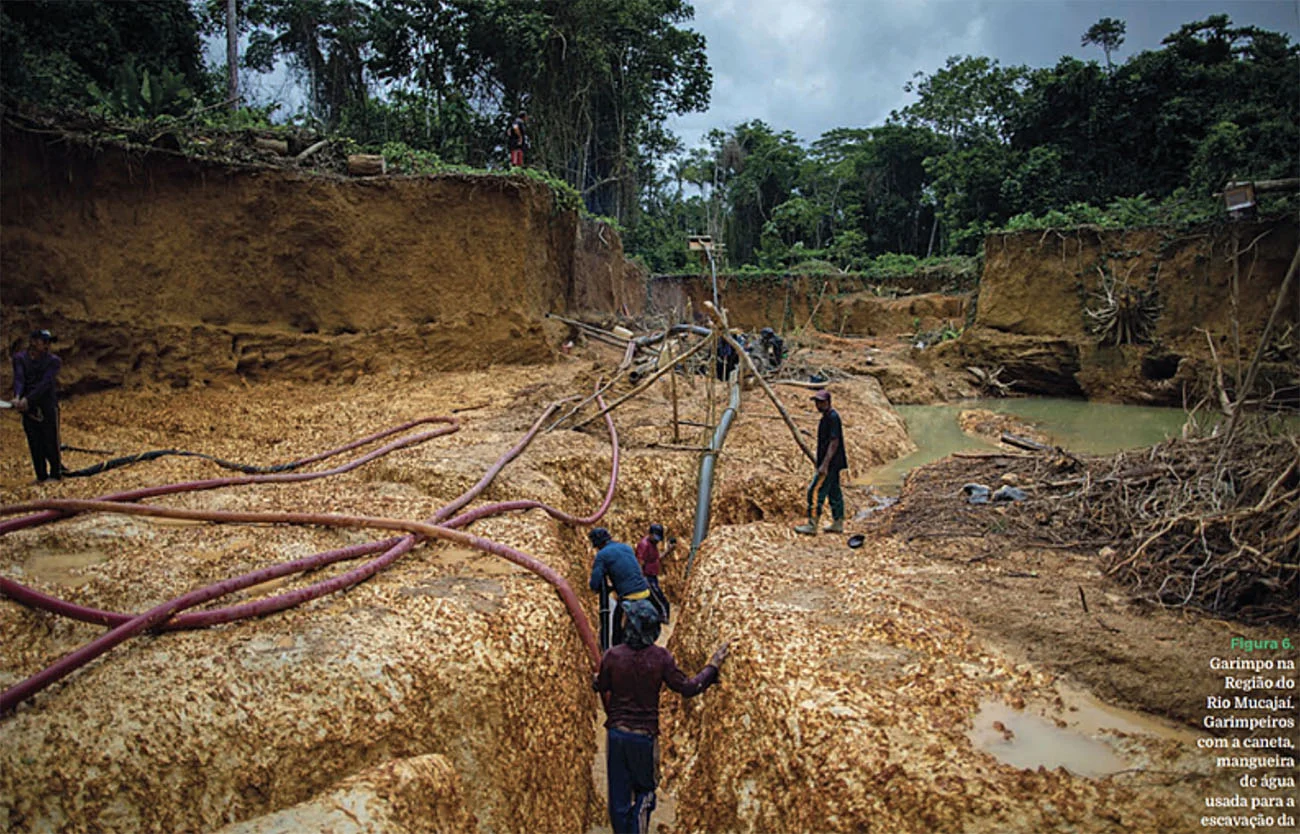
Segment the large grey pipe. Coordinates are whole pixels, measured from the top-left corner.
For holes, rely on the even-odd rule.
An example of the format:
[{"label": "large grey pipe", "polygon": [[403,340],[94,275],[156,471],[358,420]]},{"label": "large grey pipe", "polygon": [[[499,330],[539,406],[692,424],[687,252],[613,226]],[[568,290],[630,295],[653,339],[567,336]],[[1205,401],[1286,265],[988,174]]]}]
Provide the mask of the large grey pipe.
[{"label": "large grey pipe", "polygon": [[740,375],[738,371],[733,374],[730,397],[728,406],[723,412],[712,438],[709,449],[704,455],[701,461],[694,529],[684,578],[688,579],[695,556],[708,531],[711,512],[711,494],[717,453],[721,450],[730,426],[736,415],[740,403],[741,389],[739,381]]}]

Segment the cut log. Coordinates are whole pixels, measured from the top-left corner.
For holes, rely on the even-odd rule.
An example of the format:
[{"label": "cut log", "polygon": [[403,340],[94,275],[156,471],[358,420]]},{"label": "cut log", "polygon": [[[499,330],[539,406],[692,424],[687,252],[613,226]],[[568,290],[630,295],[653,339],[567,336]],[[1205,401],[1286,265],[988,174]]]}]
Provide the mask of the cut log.
[{"label": "cut log", "polygon": [[386,174],[386,161],[382,155],[366,154],[354,154],[348,156],[348,174],[355,176],[370,176]]},{"label": "cut log", "polygon": [[258,150],[271,152],[279,156],[283,156],[288,155],[289,149],[288,141],[284,140],[260,137],[253,138],[253,146]]}]

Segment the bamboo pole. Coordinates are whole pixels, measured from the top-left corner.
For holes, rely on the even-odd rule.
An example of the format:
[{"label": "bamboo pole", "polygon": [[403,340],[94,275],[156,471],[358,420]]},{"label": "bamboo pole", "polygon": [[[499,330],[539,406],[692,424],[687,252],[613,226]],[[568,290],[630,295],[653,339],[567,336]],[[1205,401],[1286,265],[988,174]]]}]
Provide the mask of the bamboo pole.
[{"label": "bamboo pole", "polygon": [[800,449],[811,462],[816,463],[816,456],[808,447],[800,435],[799,430],[773,390],[758,371],[749,356],[733,338],[727,332],[722,318],[711,304],[705,301],[705,307],[710,316],[721,329],[720,334],[737,352],[749,371],[758,380],[759,384],[778,410]]},{"label": "bamboo pole", "polygon": [[546,434],[553,430],[559,425],[579,411],[588,403],[599,397],[608,391],[622,375],[626,369],[625,369],[614,374],[609,382],[602,386],[598,387],[597,391],[585,399],[580,402],[563,415],[555,420],[545,431]]},{"label": "bamboo pole", "polygon": [[[680,443],[679,428],[679,409],[677,385],[677,375],[674,371],[670,376],[671,384],[672,412],[673,422],[673,443],[676,444]],[[671,364],[675,367],[677,361],[674,353]]]},{"label": "bamboo pole", "polygon": [[577,430],[598,418],[610,412],[623,403],[647,389],[662,376],[675,368],[676,364],[696,353],[708,345],[709,339],[703,339],[671,363],[665,367],[656,371],[631,391],[612,402],[599,412],[574,425],[573,429]]}]

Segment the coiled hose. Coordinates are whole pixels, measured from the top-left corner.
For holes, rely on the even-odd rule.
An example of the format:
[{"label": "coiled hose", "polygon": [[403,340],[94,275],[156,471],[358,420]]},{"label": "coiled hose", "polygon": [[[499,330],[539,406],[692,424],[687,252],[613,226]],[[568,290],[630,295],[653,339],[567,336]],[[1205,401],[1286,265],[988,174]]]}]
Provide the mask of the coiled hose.
[{"label": "coiled hose", "polygon": [[[601,657],[594,632],[575,594],[564,578],[540,560],[508,546],[457,530],[474,520],[503,512],[537,508],[568,524],[590,525],[603,516],[612,502],[619,467],[619,445],[612,418],[606,415],[612,450],[610,479],[603,501],[591,515],[579,517],[531,500],[497,502],[445,521],[481,493],[507,463],[522,452],[557,406],[553,405],[542,414],[522,440],[504,454],[475,485],[424,522],[365,516],[279,512],[274,513],[188,510],[132,502],[148,497],[241,484],[308,480],[348,471],[391,451],[459,430],[459,421],[449,417],[433,417],[415,421],[296,463],[314,462],[425,423],[441,422],[449,425],[394,442],[332,470],[310,473],[266,474],[183,483],[126,492],[90,500],[50,500],[0,507],[0,516],[34,513],[0,523],[0,534],[36,526],[82,512],[107,512],[230,523],[281,523],[386,529],[406,532],[404,536],[333,550],[252,572],[187,593],[136,616],[75,605],[1,577],[0,592],[25,605],[112,627],[110,631],[0,695],[0,714],[10,713],[18,704],[135,635],[148,630],[194,628],[277,612],[366,580],[426,539],[444,539],[500,556],[533,571],[555,587],[571,616],[595,670]],[[382,555],[337,577],[267,599],[211,611],[183,614],[184,610],[267,580],[382,551]]]}]

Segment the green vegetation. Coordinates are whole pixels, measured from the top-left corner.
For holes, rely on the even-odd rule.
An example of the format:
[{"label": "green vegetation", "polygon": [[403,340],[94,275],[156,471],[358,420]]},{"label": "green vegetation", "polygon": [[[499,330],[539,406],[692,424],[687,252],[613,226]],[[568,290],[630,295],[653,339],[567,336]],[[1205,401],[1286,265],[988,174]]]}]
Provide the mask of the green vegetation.
[{"label": "green vegetation", "polygon": [[[1162,48],[1138,53],[1122,64],[1112,64],[1111,55],[1124,40],[1125,22],[1104,17],[1081,37],[1105,52],[1106,66],[1066,57],[1050,68],[1006,67],[987,57],[954,56],[932,74],[919,73],[908,87],[919,99],[876,128],[836,128],[804,148],[789,133],[755,121],[709,135],[708,146],[673,156],[657,181],[645,184],[644,217],[634,228],[634,247],[654,270],[668,272],[686,267],[680,241],[686,233],[707,233],[725,244],[730,263],[778,270],[806,260],[825,260],[845,270],[865,270],[880,255],[976,254],[989,231],[1003,230],[1193,224],[1223,218],[1222,202],[1213,196],[1228,179],[1271,179],[1297,176],[1295,148],[1300,146],[1300,50],[1285,34],[1233,25],[1226,15],[1188,23],[1164,39]],[[1295,213],[1296,201],[1262,199],[1261,215]]]},{"label": "green vegetation", "polygon": [[[976,256],[989,231],[1198,223],[1223,217],[1216,193],[1228,179],[1273,179],[1297,176],[1295,148],[1300,146],[1300,49],[1285,34],[1232,24],[1225,14],[1191,22],[1165,37],[1161,47],[1112,62],[1126,32],[1126,22],[1105,17],[1081,34],[1081,44],[1099,47],[1106,64],[1066,57],[1051,67],[1004,66],[985,56],[955,56],[905,86],[917,99],[879,126],[834,128],[806,146],[787,130],[755,120],[711,132],[702,147],[687,149],[664,128],[668,117],[706,108],[712,83],[703,37],[688,27],[694,10],[682,0],[240,0],[237,26],[247,39],[240,70],[260,72],[288,64],[305,99],[298,113],[273,105],[228,109],[221,67],[204,68],[199,36],[225,33],[225,0],[0,1],[0,80],[5,101],[79,110],[114,123],[109,133],[145,143],[172,132],[187,151],[183,129],[278,131],[288,136],[331,135],[334,147],[383,154],[392,171],[409,174],[503,172],[505,129],[522,108],[531,113],[529,167],[515,173],[550,185],[558,208],[580,208],[623,229],[625,249],[657,273],[696,273],[699,266],[682,244],[686,234],[708,234],[725,247],[725,268],[738,275],[853,274],[881,284],[944,269],[932,256]],[[1263,214],[1297,211],[1295,198],[1261,200]]]}]

